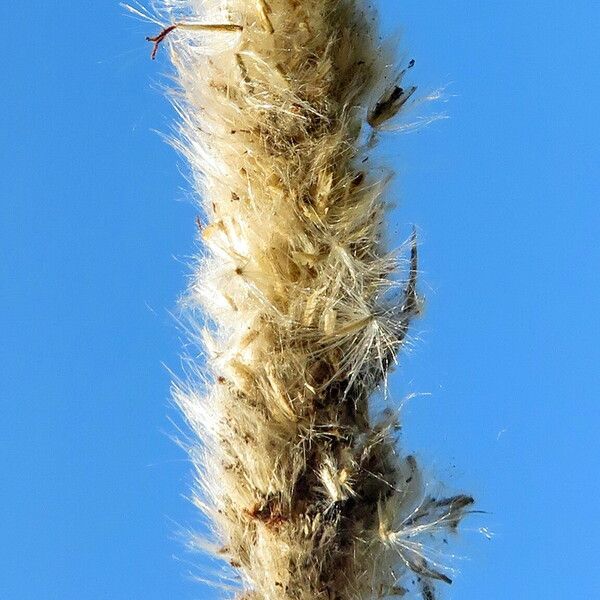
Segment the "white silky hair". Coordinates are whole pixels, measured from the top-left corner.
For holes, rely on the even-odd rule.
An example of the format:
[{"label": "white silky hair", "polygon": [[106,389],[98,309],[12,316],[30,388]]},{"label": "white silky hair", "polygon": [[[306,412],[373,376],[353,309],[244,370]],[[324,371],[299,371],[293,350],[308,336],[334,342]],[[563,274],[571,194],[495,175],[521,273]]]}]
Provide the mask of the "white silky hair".
[{"label": "white silky hair", "polygon": [[385,191],[387,180],[373,163],[372,150],[380,129],[411,129],[397,118],[414,101],[414,86],[403,87],[413,60],[402,71],[378,40],[374,14],[364,0],[161,0],[152,14],[136,4],[130,11],[166,28],[153,41],[155,54],[163,42],[175,67],[177,86],[172,95],[180,121],[172,144],[187,158],[202,213],[201,242],[188,292],[183,299],[191,340],[203,349],[205,360],[188,358],[188,380],[174,383],[174,396],[191,430],[187,446],[195,471],[194,501],[211,525],[213,539],[193,543],[227,562],[230,569],[205,577],[217,587],[246,600],[361,600],[405,595],[407,575],[416,574],[423,597],[434,598],[434,581],[451,581],[432,556],[432,539],[440,532],[454,531],[472,499],[464,495],[441,499],[430,496],[415,457],[403,455],[397,443],[398,417],[391,409],[374,416],[370,397],[382,388],[421,304],[415,288],[418,270],[416,238],[409,241],[408,257],[384,247]]}]

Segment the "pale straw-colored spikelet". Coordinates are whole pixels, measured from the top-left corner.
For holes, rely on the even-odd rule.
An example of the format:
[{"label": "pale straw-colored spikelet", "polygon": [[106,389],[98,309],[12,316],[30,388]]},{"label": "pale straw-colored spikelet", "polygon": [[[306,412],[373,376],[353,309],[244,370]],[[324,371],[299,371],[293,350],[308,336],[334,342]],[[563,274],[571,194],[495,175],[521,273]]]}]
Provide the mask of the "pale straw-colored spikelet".
[{"label": "pale straw-colored spikelet", "polygon": [[[193,329],[206,348],[206,363],[193,364],[191,381],[176,386],[175,394],[194,435],[189,451],[197,470],[196,503],[212,523],[215,553],[232,567],[221,583],[245,600],[353,600],[403,596],[411,579],[425,599],[433,598],[436,581],[451,581],[436,561],[435,534],[454,530],[473,500],[464,494],[445,499],[430,496],[414,457],[401,455],[395,442],[399,425],[391,409],[377,417],[370,406],[370,396],[383,386],[420,304],[416,291],[417,259],[416,239],[411,239],[410,258],[403,263],[383,246],[384,183],[368,160],[377,132],[410,102],[415,88],[402,81],[414,61],[398,72],[378,42],[368,3],[357,0],[162,0],[163,33],[150,41],[166,46],[175,67],[179,90],[174,96],[181,124],[175,143],[188,159],[204,213],[200,235],[204,246],[186,299]],[[399,284],[395,271],[404,265],[405,281]]]}]

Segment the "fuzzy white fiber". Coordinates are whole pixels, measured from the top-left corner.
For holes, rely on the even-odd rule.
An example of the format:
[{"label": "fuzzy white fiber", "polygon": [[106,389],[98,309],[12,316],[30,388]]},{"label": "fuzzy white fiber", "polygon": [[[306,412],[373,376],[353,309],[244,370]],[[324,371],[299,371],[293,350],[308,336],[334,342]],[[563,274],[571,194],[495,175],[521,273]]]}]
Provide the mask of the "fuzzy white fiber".
[{"label": "fuzzy white fiber", "polygon": [[175,66],[178,89],[174,97],[181,121],[176,143],[188,159],[204,213],[200,234],[204,245],[185,301],[193,331],[206,349],[206,361],[192,361],[190,381],[176,385],[175,395],[193,433],[189,452],[197,472],[194,500],[212,524],[214,540],[204,543],[229,565],[221,585],[245,600],[361,600],[405,595],[411,579],[424,599],[434,599],[434,583],[451,581],[435,560],[435,535],[454,530],[473,500],[465,494],[443,499],[428,494],[415,457],[402,455],[395,440],[400,424],[391,408],[375,416],[371,396],[385,387],[386,378],[420,305],[416,290],[417,252],[414,238],[404,265],[405,281],[394,274],[403,263],[383,245],[384,182],[371,163],[375,134],[406,106],[415,89],[402,81],[413,61],[400,71],[379,42],[370,3],[357,0],[162,0],[160,25],[170,25],[153,41],[164,44]]}]

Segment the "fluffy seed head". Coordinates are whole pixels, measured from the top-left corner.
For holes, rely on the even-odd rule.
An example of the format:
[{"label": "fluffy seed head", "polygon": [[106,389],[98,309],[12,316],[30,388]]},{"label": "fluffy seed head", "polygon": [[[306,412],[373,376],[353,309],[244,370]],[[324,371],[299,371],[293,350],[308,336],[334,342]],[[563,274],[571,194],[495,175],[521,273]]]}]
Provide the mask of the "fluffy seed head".
[{"label": "fluffy seed head", "polygon": [[[191,381],[175,386],[175,396],[194,434],[189,450],[197,472],[196,503],[212,524],[216,554],[232,567],[220,586],[237,589],[244,600],[358,600],[403,595],[405,574],[417,573],[424,598],[433,598],[435,581],[450,581],[427,552],[429,537],[443,530],[454,530],[472,498],[464,496],[442,499],[427,496],[415,458],[401,455],[396,442],[398,423],[390,410],[377,417],[370,406],[370,396],[381,388],[421,304],[416,292],[417,248],[413,237],[408,261],[400,259],[383,244],[384,181],[370,163],[377,132],[410,104],[416,87],[403,83],[407,71],[394,72],[394,63],[378,43],[368,3],[357,0],[162,0],[166,28],[151,41],[168,49],[179,85],[173,97],[181,121],[174,143],[187,158],[204,215],[200,235],[203,246],[185,299],[193,337],[203,341],[207,363],[190,361]],[[393,275],[399,269],[406,274],[403,282]]]}]

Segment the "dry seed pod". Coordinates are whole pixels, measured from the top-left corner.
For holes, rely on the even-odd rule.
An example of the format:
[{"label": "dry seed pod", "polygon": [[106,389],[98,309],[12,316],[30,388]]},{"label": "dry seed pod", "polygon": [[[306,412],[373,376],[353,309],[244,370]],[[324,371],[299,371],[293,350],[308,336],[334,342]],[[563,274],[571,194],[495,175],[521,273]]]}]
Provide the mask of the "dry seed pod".
[{"label": "dry seed pod", "polygon": [[[388,62],[379,47],[367,1],[353,0],[164,0],[164,14],[170,25],[150,41],[168,44],[180,88],[175,100],[181,120],[177,145],[189,162],[204,212],[202,235],[208,249],[199,259],[185,303],[202,309],[207,322],[198,322],[197,311],[191,311],[192,330],[210,345],[210,362],[195,364],[189,383],[176,385],[175,396],[194,434],[189,453],[198,472],[195,502],[207,516],[217,539],[202,546],[227,549],[215,552],[239,575],[239,600],[354,600],[404,596],[412,578],[425,600],[433,600],[435,582],[451,580],[429,556],[435,534],[454,530],[472,502],[468,495],[439,500],[428,495],[416,459],[403,456],[397,446],[398,421],[388,410],[378,420],[370,406],[370,395],[383,384],[421,304],[416,292],[417,246],[413,236],[410,261],[400,261],[382,245],[385,185],[368,172],[361,132],[368,125],[375,129],[400,112],[416,88],[401,88],[400,79],[374,103],[371,91],[380,87]],[[398,283],[391,272],[408,263],[405,283]]]}]

